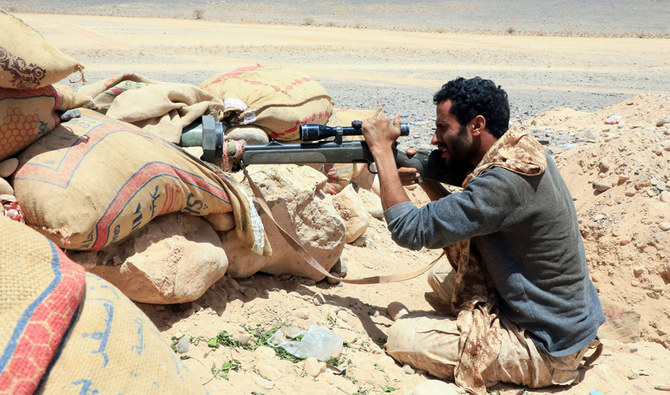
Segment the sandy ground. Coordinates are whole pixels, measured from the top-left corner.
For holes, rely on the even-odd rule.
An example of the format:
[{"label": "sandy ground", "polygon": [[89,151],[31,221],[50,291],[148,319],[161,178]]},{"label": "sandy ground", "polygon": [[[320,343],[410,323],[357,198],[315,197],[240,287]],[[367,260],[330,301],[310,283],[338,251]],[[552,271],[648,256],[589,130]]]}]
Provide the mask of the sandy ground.
[{"label": "sandy ground", "polygon": [[[130,70],[158,80],[198,84],[212,74],[257,62],[294,65],[321,81],[339,105],[362,109],[375,108],[379,100],[387,112],[400,112],[406,120],[432,122],[431,93],[447,80],[457,76],[483,75],[503,85],[510,94],[516,122],[570,133],[580,144],[557,154],[557,160],[577,203],[592,276],[602,297],[612,302],[614,316],[634,322],[635,336],[606,339],[606,352],[576,387],[527,390],[510,386],[496,389],[504,394],[539,393],[585,394],[594,389],[602,394],[657,393],[670,387],[670,309],[670,236],[663,224],[670,221],[670,203],[662,197],[670,190],[668,128],[655,126],[658,120],[670,114],[667,79],[670,74],[667,39],[595,38],[463,34],[285,25],[232,24],[213,21],[29,14],[17,15],[42,33],[48,41],[84,64],[89,82]],[[206,340],[190,347],[185,361],[210,393],[326,393],[341,394],[407,393],[429,376],[395,364],[386,357],[381,349],[391,322],[385,307],[390,301],[399,300],[415,311],[433,311],[423,294],[428,290],[424,277],[401,283],[371,286],[331,285],[288,276],[276,277],[260,274],[248,279],[223,278],[196,302],[172,306],[142,305],[168,341],[185,335]],[[224,331],[242,340],[246,329],[269,330],[273,325],[306,328],[313,324],[337,329],[348,344],[337,364],[347,369],[343,376],[324,372],[315,377],[307,373],[303,362],[293,363],[264,353],[263,349],[251,351],[236,347],[220,347],[212,352],[205,341]],[[363,241],[345,247],[349,277],[409,271],[437,256],[433,251],[410,252],[393,245],[382,221],[373,220]],[[603,125],[603,119],[615,112],[623,114],[627,125],[621,129]],[[416,127],[416,138],[425,141],[430,131],[430,126]],[[592,186],[600,182],[615,186],[597,194]],[[215,377],[226,362],[239,366]],[[411,189],[413,199],[420,204],[426,197]]]}]

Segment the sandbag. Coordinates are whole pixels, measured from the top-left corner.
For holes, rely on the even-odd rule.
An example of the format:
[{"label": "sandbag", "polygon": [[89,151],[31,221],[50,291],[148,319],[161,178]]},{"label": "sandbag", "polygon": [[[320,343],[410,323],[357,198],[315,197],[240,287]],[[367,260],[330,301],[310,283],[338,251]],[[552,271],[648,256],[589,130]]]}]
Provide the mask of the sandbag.
[{"label": "sandbag", "polygon": [[0,55],[0,88],[33,89],[44,87],[60,81],[78,70],[83,81],[83,66],[74,59],[47,43],[41,35],[21,20],[5,12],[0,10]]},{"label": "sandbag", "polygon": [[71,260],[58,248],[45,237],[27,226],[0,216],[0,393],[22,394],[117,393],[204,393],[202,387],[178,359],[150,319],[116,288],[101,278],[85,272],[84,268]]},{"label": "sandbag", "polygon": [[178,147],[126,123],[114,120],[90,110],[82,109],[81,116],[64,123],[26,149],[18,156],[19,168],[14,174],[13,183],[15,194],[23,209],[27,223],[46,235],[58,245],[64,248],[80,250],[96,250],[122,240],[132,232],[141,228],[158,215],[174,212],[180,212],[193,215],[205,215],[213,213],[233,212],[240,237],[256,252],[267,253],[263,231],[253,219],[254,210],[249,205],[248,197],[230,182],[224,174],[186,154]]},{"label": "sandbag", "polygon": [[200,87],[224,101],[224,118],[230,126],[252,124],[263,128],[269,132],[271,137],[279,141],[295,140],[299,138],[298,126],[302,123],[313,123],[326,124],[332,112],[331,98],[319,82],[299,71],[281,66],[265,66],[258,65],[236,69],[230,72],[214,75],[200,84]]},{"label": "sandbag", "polygon": [[179,359],[162,337],[158,329],[138,307],[111,284],[100,277],[87,273],[85,296],[78,315],[72,324],[50,369],[43,378],[39,393],[56,395],[78,393],[101,394],[205,394],[204,389],[195,377]]},{"label": "sandbag", "polygon": [[29,394],[34,392],[47,369],[70,325],[84,295],[85,283],[85,272],[83,268],[70,260],[55,246],[43,236],[26,226],[4,216],[0,216],[0,393]]},{"label": "sandbag", "polygon": [[118,96],[127,91],[138,89],[157,82],[153,80],[134,73],[121,73],[99,81],[81,87],[75,92],[79,95],[91,98],[91,102],[87,107],[104,114]]},{"label": "sandbag", "polygon": [[63,95],[51,85],[42,88],[30,89],[14,89],[0,88],[0,160],[10,157],[52,130],[60,123],[59,116],[54,112],[62,107]]}]

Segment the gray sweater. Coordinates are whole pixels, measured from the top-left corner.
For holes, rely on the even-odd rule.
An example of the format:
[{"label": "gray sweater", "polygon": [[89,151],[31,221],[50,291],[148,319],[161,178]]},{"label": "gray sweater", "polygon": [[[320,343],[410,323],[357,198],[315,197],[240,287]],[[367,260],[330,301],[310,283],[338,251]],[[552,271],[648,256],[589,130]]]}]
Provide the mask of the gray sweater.
[{"label": "gray sweater", "polygon": [[547,169],[542,175],[531,177],[523,176],[499,167],[491,168],[472,180],[462,192],[455,193],[417,209],[411,202],[401,203],[387,209],[384,214],[395,243],[417,251],[423,247],[437,249],[471,237],[471,247],[478,250],[499,294],[500,313],[525,330],[531,337],[539,350],[557,357],[571,354],[585,347],[596,337],[598,328],[605,320],[598,295],[590,279],[575,208],[569,191],[551,157],[547,155]]}]

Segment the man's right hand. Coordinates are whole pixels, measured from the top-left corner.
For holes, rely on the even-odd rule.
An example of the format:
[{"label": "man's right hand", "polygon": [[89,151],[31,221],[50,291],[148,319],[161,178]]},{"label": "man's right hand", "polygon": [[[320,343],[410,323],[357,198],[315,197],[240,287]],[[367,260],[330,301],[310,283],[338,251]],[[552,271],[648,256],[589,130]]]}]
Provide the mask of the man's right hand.
[{"label": "man's right hand", "polygon": [[419,175],[418,171],[414,168],[400,167],[402,168],[398,168],[398,174],[402,185],[407,186],[412,185],[417,183],[420,175]]}]

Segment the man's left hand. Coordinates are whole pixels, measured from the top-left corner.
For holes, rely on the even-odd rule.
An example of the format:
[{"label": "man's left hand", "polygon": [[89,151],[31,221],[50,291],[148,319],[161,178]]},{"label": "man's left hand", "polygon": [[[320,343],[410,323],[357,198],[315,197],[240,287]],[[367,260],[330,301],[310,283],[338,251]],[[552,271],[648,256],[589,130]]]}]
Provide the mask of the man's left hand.
[{"label": "man's left hand", "polygon": [[372,118],[364,120],[363,119],[362,126],[363,135],[374,157],[381,150],[390,150],[390,149],[400,135],[400,115],[396,113],[394,123],[388,117]]}]

